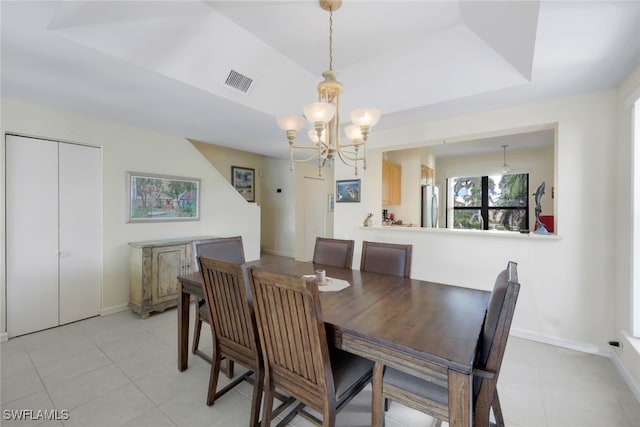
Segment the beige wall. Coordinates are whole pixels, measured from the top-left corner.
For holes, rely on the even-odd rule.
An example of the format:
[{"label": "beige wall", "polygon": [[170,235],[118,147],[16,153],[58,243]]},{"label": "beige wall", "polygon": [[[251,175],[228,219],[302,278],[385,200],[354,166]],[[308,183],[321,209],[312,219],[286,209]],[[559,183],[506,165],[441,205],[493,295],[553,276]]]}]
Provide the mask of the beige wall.
[{"label": "beige wall", "polygon": [[296,189],[296,174],[289,169],[289,161],[268,157],[266,161],[263,185],[263,222],[262,249],[267,253],[290,257],[295,257],[296,199],[295,195]]},{"label": "beige wall", "polygon": [[[315,162],[310,163],[296,163],[294,172],[295,178],[295,228],[293,236],[295,240],[295,246],[294,259],[304,261],[310,261],[306,254],[306,247],[314,242],[305,241],[304,235],[305,221],[305,211],[307,198],[313,197],[322,199],[325,212],[325,235],[315,237],[333,237],[332,233],[333,223],[333,212],[328,212],[328,195],[334,193],[335,185],[332,168],[323,168],[322,176],[318,176],[318,168]],[[305,177],[316,179],[320,179],[324,181],[324,192],[320,194],[306,194],[304,185]]]},{"label": "beige wall", "polygon": [[[403,220],[403,224],[411,224],[420,226],[421,221],[421,149],[418,148],[388,152],[384,154],[388,160],[401,166],[401,203],[398,205],[381,206],[387,209],[389,213],[394,213],[394,220]],[[382,220],[382,214],[379,210],[373,212],[377,220]]]},{"label": "beige wall", "polygon": [[[102,283],[102,312],[107,313],[125,307],[129,299],[128,258],[128,242],[177,237],[208,235],[221,236],[242,235],[248,260],[259,258],[260,230],[260,209],[255,204],[247,203],[229,184],[226,179],[213,168],[188,141],[180,137],[99,120],[93,118],[9,100],[2,99],[2,135],[8,132],[97,146],[102,148],[102,202],[103,206],[102,255],[103,266]],[[143,172],[201,178],[201,221],[126,224],[125,171]],[[0,320],[0,331],[6,331],[4,298],[5,292],[4,244],[2,246],[1,266],[2,270],[0,294],[3,298]],[[1,156],[2,173],[0,185],[4,189],[5,141],[2,137]],[[4,196],[2,199],[1,219],[3,242],[5,236],[4,223]]]},{"label": "beige wall", "polygon": [[263,185],[264,167],[267,157],[262,155],[215,145],[194,140],[190,140],[193,145],[218,171],[231,184],[231,167],[236,166],[255,169],[255,203],[260,206],[263,202],[262,198]]},{"label": "beige wall", "polygon": [[[329,194],[334,192],[335,184],[332,168],[324,169],[321,179],[325,181],[325,190],[322,194],[306,195],[302,186],[304,177],[318,178],[317,162],[296,163],[292,172],[289,163],[290,161],[196,141],[191,141],[207,160],[230,182],[231,176],[231,166],[240,166],[253,168],[256,172],[256,202],[261,208],[261,250],[267,253],[296,258],[302,260],[306,260],[304,234],[304,219],[305,197],[319,197],[326,203]],[[326,232],[324,237],[332,237],[333,227],[333,214],[326,205]]]}]

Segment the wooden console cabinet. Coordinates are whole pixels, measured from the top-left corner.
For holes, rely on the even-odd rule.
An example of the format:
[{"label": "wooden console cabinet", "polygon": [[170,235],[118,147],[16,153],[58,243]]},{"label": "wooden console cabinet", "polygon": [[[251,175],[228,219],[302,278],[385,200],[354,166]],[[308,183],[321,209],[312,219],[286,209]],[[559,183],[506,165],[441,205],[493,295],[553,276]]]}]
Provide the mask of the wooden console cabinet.
[{"label": "wooden console cabinet", "polygon": [[194,271],[195,260],[193,250],[193,242],[210,240],[216,238],[211,236],[195,237],[129,243],[130,261],[130,297],[129,308],[134,312],[140,314],[142,318],[148,318],[151,312],[158,312],[177,305],[177,287],[178,283],[177,276],[187,274]]}]

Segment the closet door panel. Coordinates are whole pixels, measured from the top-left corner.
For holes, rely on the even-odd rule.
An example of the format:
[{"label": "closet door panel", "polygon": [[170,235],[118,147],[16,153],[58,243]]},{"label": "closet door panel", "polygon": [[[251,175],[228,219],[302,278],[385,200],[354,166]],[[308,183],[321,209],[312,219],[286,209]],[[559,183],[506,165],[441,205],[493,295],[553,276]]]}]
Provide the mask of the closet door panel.
[{"label": "closet door panel", "polygon": [[101,171],[100,148],[64,143],[60,143],[59,170],[60,252],[60,325],[98,315],[101,304],[101,237]]},{"label": "closet door panel", "polygon": [[59,325],[58,324],[58,144],[54,142],[22,137],[7,135],[6,140],[6,233],[7,329],[9,336],[15,336]]}]

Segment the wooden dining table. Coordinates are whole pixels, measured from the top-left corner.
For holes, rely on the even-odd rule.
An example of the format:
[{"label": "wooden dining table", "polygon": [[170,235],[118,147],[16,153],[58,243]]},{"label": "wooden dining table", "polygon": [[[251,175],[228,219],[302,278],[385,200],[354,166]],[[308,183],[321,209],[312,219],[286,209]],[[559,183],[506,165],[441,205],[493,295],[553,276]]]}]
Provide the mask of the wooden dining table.
[{"label": "wooden dining table", "polygon": [[[472,406],[473,372],[476,350],[490,295],[487,291],[394,276],[318,265],[285,258],[270,258],[247,263],[250,268],[260,268],[282,274],[299,276],[313,274],[316,268],[325,268],[327,277],[345,280],[351,284],[348,288],[333,292],[320,292],[322,317],[327,329],[327,337],[337,347],[374,361],[379,366],[388,366],[445,386],[449,391],[449,425],[453,427],[473,425]],[[188,368],[189,308],[191,295],[203,298],[202,275],[198,272],[178,277],[178,369],[182,371]],[[372,425],[382,425],[381,401],[373,405]],[[381,399],[381,384],[373,383],[373,399]]]}]

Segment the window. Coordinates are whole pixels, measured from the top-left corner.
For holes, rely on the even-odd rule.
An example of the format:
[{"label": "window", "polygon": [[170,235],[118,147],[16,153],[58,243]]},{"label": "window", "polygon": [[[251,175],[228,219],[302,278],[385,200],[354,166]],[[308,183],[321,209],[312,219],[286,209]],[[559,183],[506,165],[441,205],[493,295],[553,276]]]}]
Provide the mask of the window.
[{"label": "window", "polygon": [[457,229],[503,230],[508,231],[517,231],[529,229],[529,174],[525,173],[486,176],[464,177],[456,177],[447,179],[449,212],[447,216],[447,227]]}]

